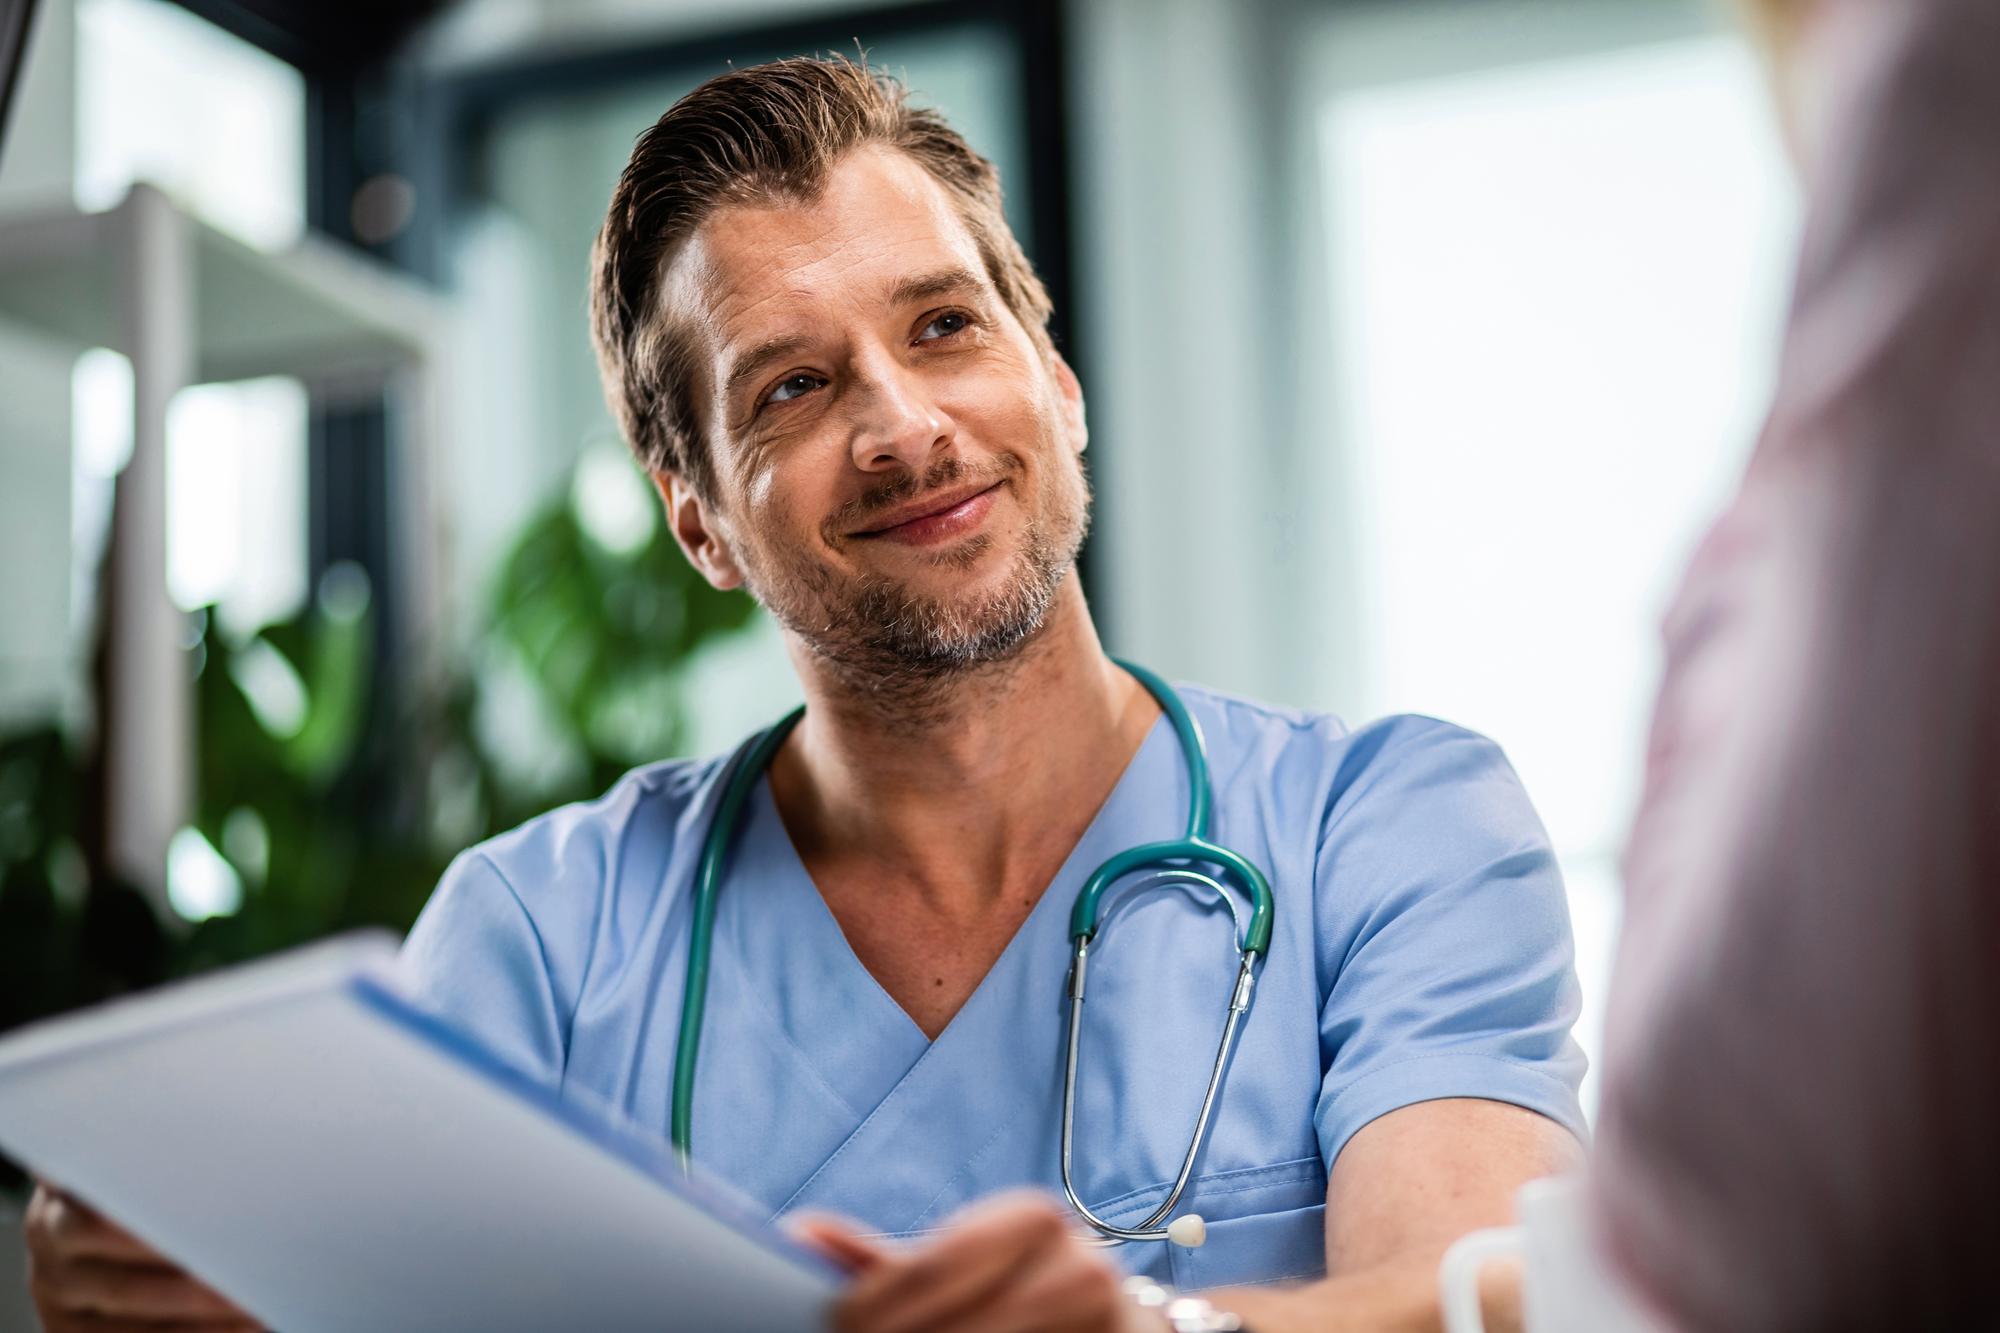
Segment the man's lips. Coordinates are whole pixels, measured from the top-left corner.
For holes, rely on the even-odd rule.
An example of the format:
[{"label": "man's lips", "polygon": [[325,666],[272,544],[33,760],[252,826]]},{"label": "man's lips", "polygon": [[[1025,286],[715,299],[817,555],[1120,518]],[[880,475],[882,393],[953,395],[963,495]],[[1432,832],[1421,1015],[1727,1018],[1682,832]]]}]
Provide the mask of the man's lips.
[{"label": "man's lips", "polygon": [[850,534],[858,538],[884,539],[911,544],[927,544],[957,536],[978,526],[993,503],[995,494],[1003,483],[995,481],[924,496],[884,515],[870,520],[870,526]]}]

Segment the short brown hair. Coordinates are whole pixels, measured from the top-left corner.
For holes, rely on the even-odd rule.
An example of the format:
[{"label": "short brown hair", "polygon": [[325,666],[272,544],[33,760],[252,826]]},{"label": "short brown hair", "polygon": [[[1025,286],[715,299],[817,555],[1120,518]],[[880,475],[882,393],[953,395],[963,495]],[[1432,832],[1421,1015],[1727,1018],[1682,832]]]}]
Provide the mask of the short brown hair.
[{"label": "short brown hair", "polygon": [[908,154],[948,191],[980,251],[988,275],[1011,311],[1046,350],[1050,299],[1004,219],[999,174],[935,111],[911,105],[900,81],[848,58],[801,57],[725,73],[702,84],[668,109],[639,139],[615,190],[593,249],[590,294],[591,325],[608,403],[634,453],[651,472],[677,472],[706,495],[713,475],[698,439],[687,339],[660,317],[659,294],[665,271],[686,239],[715,209],[732,204],[817,197],[835,163],[850,150],[876,143]]}]

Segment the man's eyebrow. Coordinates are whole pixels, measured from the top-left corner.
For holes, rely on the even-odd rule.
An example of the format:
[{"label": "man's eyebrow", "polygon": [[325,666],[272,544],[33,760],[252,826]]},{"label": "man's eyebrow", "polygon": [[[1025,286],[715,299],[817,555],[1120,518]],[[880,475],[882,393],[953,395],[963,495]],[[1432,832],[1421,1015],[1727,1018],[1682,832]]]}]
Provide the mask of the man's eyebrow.
[{"label": "man's eyebrow", "polygon": [[724,391],[725,397],[733,397],[742,384],[764,371],[770,365],[811,345],[812,339],[802,332],[771,337],[749,349],[735,359],[726,377]]},{"label": "man's eyebrow", "polygon": [[911,304],[944,296],[980,290],[984,285],[982,279],[970,269],[962,266],[954,266],[929,273],[902,279],[890,289],[889,302],[895,305]]}]

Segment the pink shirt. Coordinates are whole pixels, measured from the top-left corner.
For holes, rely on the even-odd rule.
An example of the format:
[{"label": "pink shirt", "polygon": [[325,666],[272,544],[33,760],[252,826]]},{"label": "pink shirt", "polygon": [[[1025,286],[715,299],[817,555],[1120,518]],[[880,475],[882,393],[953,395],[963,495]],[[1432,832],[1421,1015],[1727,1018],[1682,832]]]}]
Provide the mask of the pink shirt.
[{"label": "pink shirt", "polygon": [[1698,554],[1665,627],[1668,669],[1656,712],[1645,795],[1626,856],[1628,914],[1610,1010],[1594,1206],[1602,1242],[1629,1282],[1678,1327],[1723,1330],[2000,1327],[2000,0],[1823,0],[1809,59],[1828,97],[1805,255],[1776,408],[1739,496]]}]

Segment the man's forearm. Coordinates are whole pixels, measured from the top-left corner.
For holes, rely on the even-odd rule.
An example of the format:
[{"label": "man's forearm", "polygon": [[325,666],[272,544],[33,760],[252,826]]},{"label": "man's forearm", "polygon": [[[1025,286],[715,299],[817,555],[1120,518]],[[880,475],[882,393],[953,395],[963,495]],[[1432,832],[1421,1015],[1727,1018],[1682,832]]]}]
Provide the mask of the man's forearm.
[{"label": "man's forearm", "polygon": [[[1301,1286],[1226,1289],[1209,1297],[1216,1306],[1239,1313],[1253,1333],[1345,1333],[1349,1330],[1429,1331],[1442,1328],[1437,1269],[1450,1243],[1472,1230],[1512,1222],[1514,1195],[1527,1181],[1573,1171],[1582,1163],[1582,1146],[1567,1129],[1531,1111],[1479,1099],[1447,1099],[1408,1106],[1372,1122],[1349,1142],[1330,1174],[1327,1206],[1329,1278]],[[1495,1264],[1481,1285],[1489,1329],[1519,1328],[1519,1276],[1512,1265]]]},{"label": "man's forearm", "polygon": [[[1251,1333],[1351,1333],[1367,1330],[1388,1333],[1431,1333],[1442,1328],[1437,1279],[1438,1256],[1424,1255],[1289,1288],[1241,1288],[1215,1292],[1209,1297],[1216,1306],[1240,1314]],[[1482,1292],[1487,1329],[1511,1330],[1519,1328],[1519,1283],[1513,1268],[1496,1264]]]}]

